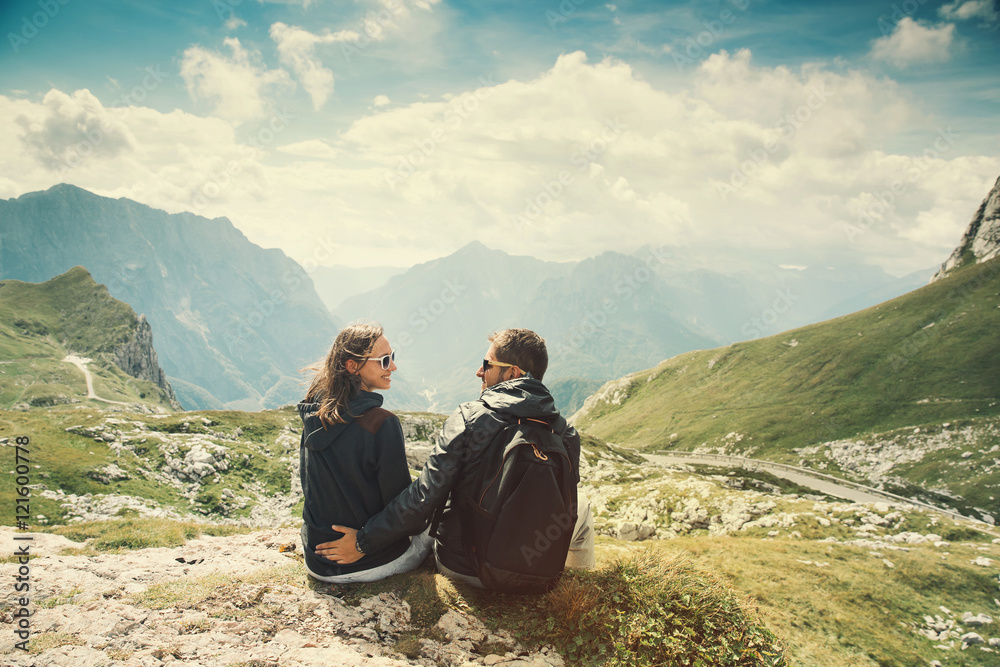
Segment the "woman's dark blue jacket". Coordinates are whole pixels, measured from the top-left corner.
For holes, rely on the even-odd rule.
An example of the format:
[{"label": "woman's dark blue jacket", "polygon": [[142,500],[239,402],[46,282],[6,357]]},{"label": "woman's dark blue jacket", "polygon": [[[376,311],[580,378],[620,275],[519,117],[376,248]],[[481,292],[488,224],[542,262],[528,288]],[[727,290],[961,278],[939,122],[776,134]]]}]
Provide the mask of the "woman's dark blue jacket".
[{"label": "woman's dark blue jacket", "polygon": [[373,516],[377,514],[410,483],[402,430],[398,417],[380,407],[384,399],[380,394],[362,391],[349,402],[347,422],[324,428],[317,414],[320,404],[302,402],[297,406],[303,425],[300,449],[300,475],[304,498],[302,535],[304,555],[310,571],[324,577],[351,573],[385,564],[400,556],[409,547],[409,539],[404,536],[350,564],[340,565],[314,553],[315,545],[336,539],[342,534],[331,529],[333,524],[360,528]]}]

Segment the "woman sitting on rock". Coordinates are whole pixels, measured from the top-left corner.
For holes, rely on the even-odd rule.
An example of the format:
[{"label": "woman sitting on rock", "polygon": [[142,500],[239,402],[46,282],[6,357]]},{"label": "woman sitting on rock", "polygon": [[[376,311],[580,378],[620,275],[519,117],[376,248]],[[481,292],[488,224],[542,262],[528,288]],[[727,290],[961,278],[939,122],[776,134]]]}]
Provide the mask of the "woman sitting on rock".
[{"label": "woman sitting on rock", "polygon": [[417,568],[428,554],[433,541],[425,534],[399,540],[350,564],[338,564],[314,553],[315,545],[339,538],[342,534],[333,530],[332,525],[362,526],[410,483],[401,424],[394,414],[382,408],[383,397],[374,391],[390,389],[391,374],[396,368],[393,352],[381,326],[374,324],[355,324],[341,331],[325,359],[314,368],[316,372],[305,398],[298,406],[303,425],[300,449],[300,474],[304,497],[302,538],[306,569],[314,579],[336,583],[368,582]]}]

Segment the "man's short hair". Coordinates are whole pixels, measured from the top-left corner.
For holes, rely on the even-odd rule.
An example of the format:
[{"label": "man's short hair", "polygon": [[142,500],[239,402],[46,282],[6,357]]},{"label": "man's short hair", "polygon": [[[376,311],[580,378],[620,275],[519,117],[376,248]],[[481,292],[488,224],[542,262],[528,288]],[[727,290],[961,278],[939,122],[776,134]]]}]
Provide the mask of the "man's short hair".
[{"label": "man's short hair", "polygon": [[548,358],[545,340],[533,331],[526,329],[507,329],[490,335],[488,339],[494,346],[494,352],[497,361],[516,365],[521,369],[528,372],[535,378],[541,381],[547,368]]}]

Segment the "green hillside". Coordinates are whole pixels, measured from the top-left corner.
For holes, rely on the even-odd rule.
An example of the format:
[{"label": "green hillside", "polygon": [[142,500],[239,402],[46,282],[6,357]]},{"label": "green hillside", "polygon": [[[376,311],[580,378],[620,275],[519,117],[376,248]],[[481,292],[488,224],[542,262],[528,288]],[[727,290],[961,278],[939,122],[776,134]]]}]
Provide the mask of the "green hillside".
[{"label": "green hillside", "polygon": [[88,400],[84,374],[75,366],[62,360],[70,353],[93,360],[88,367],[94,377],[94,388],[97,395],[108,400],[155,405],[171,409],[169,398],[163,390],[152,382],[131,377],[114,364],[114,352],[119,346],[128,343],[139,320],[130,306],[111,297],[103,285],[97,285],[84,267],[77,267],[44,283],[35,284],[11,280],[0,281],[0,408],[40,406]]},{"label": "green hillside", "polygon": [[[678,355],[653,368],[605,385],[575,417],[576,426],[607,440],[645,450],[672,449],[691,451],[699,448],[809,465],[809,453],[794,449],[844,440],[900,443],[901,429],[920,428],[923,434],[969,428],[975,433],[958,443],[971,450],[961,466],[955,466],[954,455],[939,454],[895,471],[905,482],[939,489],[946,494],[967,493],[964,505],[995,510],[1000,479],[994,446],[1000,444],[996,418],[1000,411],[1000,259],[955,270],[950,276],[896,299],[850,315],[762,339]],[[852,476],[833,462],[822,461],[828,472]],[[912,495],[916,489],[895,488]]]}]

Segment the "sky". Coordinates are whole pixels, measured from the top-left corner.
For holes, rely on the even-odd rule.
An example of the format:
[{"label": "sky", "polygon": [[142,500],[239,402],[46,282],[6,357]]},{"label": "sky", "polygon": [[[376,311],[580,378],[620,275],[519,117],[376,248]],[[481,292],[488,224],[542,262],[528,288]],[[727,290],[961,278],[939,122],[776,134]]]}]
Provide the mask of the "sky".
[{"label": "sky", "polygon": [[875,265],[900,276],[937,265],[947,257],[1000,172],[1000,9],[990,0],[813,3],[767,0],[602,3],[586,0],[475,3],[444,0],[6,0],[0,9],[0,198],[12,198],[65,181],[109,197],[125,197],[168,211],[227,217],[255,244],[279,248],[304,265],[407,266],[441,257],[475,240],[510,253],[554,261],[580,260],[609,250],[630,253],[645,245],[673,245],[693,260],[725,268],[746,260],[784,266]]}]

